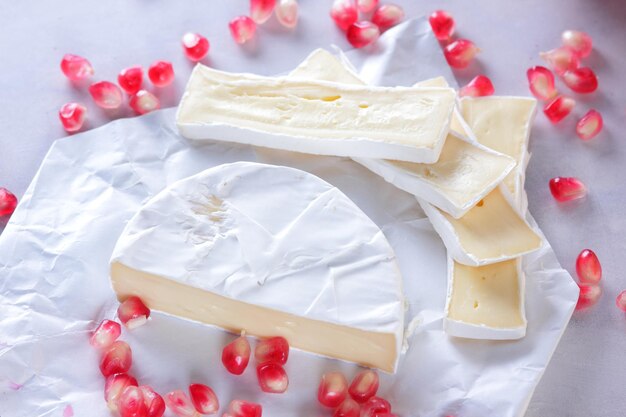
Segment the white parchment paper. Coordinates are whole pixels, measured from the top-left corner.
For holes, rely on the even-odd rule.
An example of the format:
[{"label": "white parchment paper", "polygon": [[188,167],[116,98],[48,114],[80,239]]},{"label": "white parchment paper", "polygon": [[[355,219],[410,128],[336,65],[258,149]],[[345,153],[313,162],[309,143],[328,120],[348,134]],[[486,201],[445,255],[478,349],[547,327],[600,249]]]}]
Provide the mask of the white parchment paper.
[{"label": "white parchment paper", "polygon": [[[117,238],[125,224],[142,203],[172,182],[223,163],[246,160],[291,166],[311,172],[341,189],[382,229],[395,251],[404,277],[404,287],[415,331],[408,337],[408,349],[395,376],[382,374],[380,394],[390,400],[399,416],[441,417],[449,414],[461,417],[521,417],[571,315],[578,291],[569,274],[560,267],[550,247],[526,257],[528,334],[523,340],[500,342],[465,340],[448,337],[442,330],[446,280],[446,250],[412,196],[399,190],[349,159],[306,155],[219,143],[193,144],[178,135],[174,126],[174,108],[136,118],[116,121],[101,128],[55,142],[0,240],[0,417],[77,416],[110,417],[103,399],[103,379],[98,370],[98,353],[88,345],[88,335],[101,319],[114,317],[116,301],[108,279],[108,261]],[[133,375],[162,393],[199,381],[213,386],[224,407],[234,397],[262,402],[265,416],[275,417],[331,415],[316,404],[316,389],[321,373],[338,368],[350,378],[359,367],[293,350],[287,366],[291,386],[285,395],[262,394],[258,388],[252,365],[241,377],[231,376],[220,364],[220,348],[233,337],[220,330],[156,312],[148,325],[122,335],[134,351]],[[454,81],[425,20],[413,20],[386,32],[374,51],[349,53],[350,59],[368,82],[385,85],[410,85],[422,79],[443,74],[454,86]]]}]

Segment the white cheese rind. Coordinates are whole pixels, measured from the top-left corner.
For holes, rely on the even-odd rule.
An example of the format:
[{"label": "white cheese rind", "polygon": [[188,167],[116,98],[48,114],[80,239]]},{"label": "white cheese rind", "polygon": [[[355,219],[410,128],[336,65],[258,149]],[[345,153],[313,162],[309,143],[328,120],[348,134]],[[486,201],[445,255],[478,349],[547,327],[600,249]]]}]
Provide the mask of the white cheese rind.
[{"label": "white cheese rind", "polygon": [[177,112],[177,124],[182,135],[188,138],[220,140],[315,154],[355,157],[381,158],[417,162],[436,162],[446,137],[455,102],[455,91],[449,88],[373,87],[280,77],[264,77],[247,74],[231,74],[197,65],[192,73]]},{"label": "white cheese rind", "polygon": [[465,214],[496,187],[507,175],[516,164],[511,158],[479,145],[473,144],[451,133],[447,138],[439,160],[433,164],[419,164],[385,160],[377,160],[361,158],[354,158],[355,161],[363,165],[397,187],[412,194],[421,199],[446,212],[455,218],[460,218]]},{"label": "white cheese rind", "polygon": [[[498,301],[488,297],[479,301],[494,304],[487,307],[498,311],[492,313],[500,315],[500,319],[509,315],[520,316],[510,319],[513,325],[508,326],[497,326],[487,321],[473,320],[470,314],[464,317],[451,317],[451,306],[459,301],[457,297],[464,297],[463,302],[472,302],[481,295],[479,291],[474,290],[468,294],[459,295],[453,294],[455,286],[455,274],[458,270],[453,259],[448,256],[448,279],[447,296],[445,310],[444,329],[448,335],[462,338],[496,340],[515,340],[525,337],[527,325],[525,313],[525,281],[520,258],[502,263],[514,263],[515,276],[499,277],[508,284],[514,286],[517,292],[516,305],[501,305],[497,309]],[[496,296],[493,287],[487,286],[485,292],[489,295]],[[477,274],[481,274],[481,267],[464,267],[473,269]],[[491,264],[484,268],[494,269],[501,264]],[[476,308],[482,308],[478,304]],[[499,282],[493,285],[498,286]]]},{"label": "white cheese rind", "polygon": [[[485,205],[481,207],[475,206],[465,216],[458,219],[452,219],[435,207],[422,200],[418,200],[422,208],[436,231],[442,239],[450,256],[459,263],[470,266],[480,266],[499,262],[516,258],[539,249],[544,244],[538,232],[532,228],[520,213],[513,207],[507,190],[499,186],[484,198]],[[487,208],[492,215],[478,218],[480,211]],[[508,239],[508,244],[503,246],[499,237]],[[463,238],[460,235],[462,226],[468,237]],[[493,210],[491,201],[495,202],[498,210]],[[517,244],[516,233],[523,240]],[[473,220],[469,221],[467,216],[471,216]],[[481,248],[479,252],[472,248]],[[467,221],[468,227],[464,226]]]},{"label": "white cheese rind", "polygon": [[[456,109],[452,119],[458,120],[454,124],[461,133],[451,132],[447,137],[438,161],[431,164],[421,164],[381,159],[357,158],[353,159],[399,188],[425,200],[456,218],[461,217],[500,183],[514,167],[515,163],[511,158],[465,139],[467,135],[467,126],[459,122],[460,116]],[[288,77],[295,77],[356,84],[365,84],[346,65],[327,51],[319,49],[310,54],[297,68],[290,73]],[[438,77],[415,84],[414,87],[448,87],[444,78]]]},{"label": "white cheese rind", "polygon": [[[394,351],[388,352],[394,363],[360,360],[366,364],[391,372],[395,370],[402,343],[404,311],[401,276],[392,249],[381,231],[357,206],[335,187],[312,175],[296,169],[244,162],[216,167],[173,184],[153,198],[130,220],[117,243],[112,256],[114,288],[128,288],[114,268],[120,265],[189,287],[216,294],[228,299],[314,321],[390,336],[395,340]],[[307,350],[307,346],[300,346],[298,337],[284,328],[294,347]],[[211,323],[191,312],[187,317]],[[149,293],[163,302],[165,295]],[[174,306],[176,311],[184,311],[184,306]],[[351,339],[362,338],[361,333]]]}]

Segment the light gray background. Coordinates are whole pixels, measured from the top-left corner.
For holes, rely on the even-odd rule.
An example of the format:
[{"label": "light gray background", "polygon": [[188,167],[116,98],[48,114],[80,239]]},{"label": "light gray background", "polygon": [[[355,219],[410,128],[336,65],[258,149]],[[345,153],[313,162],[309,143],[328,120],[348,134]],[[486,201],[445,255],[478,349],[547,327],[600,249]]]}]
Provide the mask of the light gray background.
[{"label": "light gray background", "polygon": [[[531,140],[532,159],[528,169],[527,186],[531,211],[550,241],[564,267],[574,274],[575,257],[585,246],[595,250],[604,267],[603,296],[599,304],[587,312],[576,313],[530,405],[527,417],[618,417],[626,415],[626,316],[615,308],[615,296],[626,287],[626,249],[626,147],[624,133],[626,126],[626,0],[571,0],[398,1],[412,18],[439,8],[448,9],[456,17],[459,35],[474,40],[483,50],[476,65],[455,73],[461,85],[479,72],[491,76],[498,94],[528,94],[524,70],[541,62],[537,52],[557,46],[563,29],[576,28],[588,31],[597,43],[593,55],[584,62],[599,73],[600,91],[590,96],[577,96],[576,117],[592,106],[605,115],[605,131],[594,141],[585,144],[574,135],[575,117],[571,117],[554,128],[539,113]],[[57,119],[58,108],[67,101],[78,100],[88,105],[89,119],[87,128],[97,127],[116,117],[132,116],[129,109],[109,113],[94,107],[84,87],[71,85],[58,70],[61,56],[68,51],[88,57],[96,69],[95,79],[114,79],[121,68],[136,64],[147,66],[156,59],[172,60],[177,74],[176,84],[158,92],[165,107],[175,105],[192,65],[183,55],[178,41],[185,31],[196,31],[208,36],[212,48],[205,63],[226,70],[271,74],[290,70],[314,48],[335,44],[344,48],[350,47],[328,17],[330,0],[301,0],[301,21],[295,32],[281,28],[274,18],[259,30],[256,44],[242,48],[233,43],[226,24],[234,16],[247,13],[247,0],[226,0],[166,1],[162,0],[46,1],[23,0],[0,2],[0,185],[22,196],[53,140],[65,135]],[[583,201],[571,204],[556,204],[548,192],[547,181],[554,176],[579,176],[589,187],[589,196]]]}]

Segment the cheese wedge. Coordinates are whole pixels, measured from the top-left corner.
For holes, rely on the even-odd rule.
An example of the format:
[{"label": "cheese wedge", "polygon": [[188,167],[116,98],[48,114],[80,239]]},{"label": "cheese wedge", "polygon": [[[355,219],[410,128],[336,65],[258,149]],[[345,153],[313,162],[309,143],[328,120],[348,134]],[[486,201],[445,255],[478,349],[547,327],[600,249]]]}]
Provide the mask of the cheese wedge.
[{"label": "cheese wedge", "polygon": [[527,97],[490,96],[492,97],[463,98],[460,103],[462,116],[474,133],[479,143],[494,150],[510,156],[516,161],[518,168],[508,174],[503,182],[515,200],[515,205],[525,212],[527,207],[527,202],[523,191],[524,187],[525,171],[529,158],[528,145],[531,124],[536,112],[536,99]]},{"label": "cheese wedge", "polygon": [[436,162],[447,134],[455,102],[455,91],[449,88],[375,87],[298,79],[264,77],[245,74],[232,74],[197,65],[192,73],[177,113],[177,125],[182,135],[188,138],[221,140],[307,153],[355,157],[377,157],[416,162]]},{"label": "cheese wedge", "polygon": [[477,267],[466,266],[455,262],[449,257],[448,297],[445,310],[446,318],[444,322],[444,329],[448,334],[459,337],[478,339],[501,340],[518,339],[525,336],[527,323],[525,318],[524,299],[524,279],[518,259]]},{"label": "cheese wedge", "polygon": [[[421,164],[380,159],[358,158],[353,159],[401,189],[410,193],[440,208],[456,218],[461,217],[500,183],[515,165],[514,161],[508,157],[462,138],[467,132],[458,120],[458,114],[452,117],[457,120],[455,125],[462,133],[452,132],[447,138],[438,161],[431,164]],[[348,67],[327,51],[319,49],[307,57],[288,77],[294,77],[356,83],[363,84]],[[438,78],[415,84],[419,86],[448,87],[444,78]]]},{"label": "cheese wedge", "polygon": [[336,188],[308,173],[291,168],[245,162],[239,162],[213,168],[173,184],[147,202],[129,222],[117,242],[111,261],[111,278],[114,289],[121,300],[133,294],[141,297],[150,308],[223,328],[234,333],[246,332],[256,337],[284,336],[294,348],[391,372],[395,371],[402,344],[404,313],[401,275],[393,251],[380,229],[350,200]]}]

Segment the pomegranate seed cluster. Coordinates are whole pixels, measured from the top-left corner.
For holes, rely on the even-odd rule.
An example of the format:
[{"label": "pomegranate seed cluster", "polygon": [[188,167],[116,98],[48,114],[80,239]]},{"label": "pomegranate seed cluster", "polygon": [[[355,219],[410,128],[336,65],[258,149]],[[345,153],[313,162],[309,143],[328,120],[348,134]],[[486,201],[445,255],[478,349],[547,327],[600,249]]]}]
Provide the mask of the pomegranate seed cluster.
[{"label": "pomegranate seed cluster", "polygon": [[[331,18],[339,29],[345,32],[347,41],[355,48],[363,48],[376,42],[382,32],[396,25],[404,19],[404,11],[400,6],[393,4],[385,4],[379,5],[379,0],[334,0],[331,7],[330,14]],[[371,14],[370,20],[360,20],[360,13],[365,14]]]},{"label": "pomegranate seed cluster", "polygon": [[[464,69],[469,67],[480,50],[472,41],[465,39],[454,39],[453,35],[455,31],[456,25],[454,18],[449,12],[442,10],[435,10],[429,17],[429,22],[434,35],[442,44],[444,56],[450,67],[457,69]],[[464,97],[480,97],[494,95],[495,89],[490,78],[483,74],[479,74],[473,78],[470,82],[459,90],[459,96]]]},{"label": "pomegranate seed cluster", "polygon": [[322,406],[333,409],[333,417],[397,417],[391,411],[391,404],[383,398],[376,396],[379,386],[379,378],[377,373],[371,370],[364,370],[357,374],[349,385],[344,375],[339,372],[328,372],[322,375],[318,390],[318,401]]},{"label": "pomegranate seed cluster", "polygon": [[238,44],[244,44],[254,39],[257,31],[257,25],[264,25],[271,17],[274,14],[279,23],[285,28],[292,29],[296,27],[298,22],[298,4],[297,0],[250,0],[249,15],[241,15],[234,18],[228,24],[231,35],[234,41]]},{"label": "pomegranate seed cluster", "polygon": [[[109,409],[121,417],[162,417],[168,408],[177,417],[196,417],[217,414],[220,407],[216,393],[208,386],[201,383],[191,383],[188,388],[188,394],[181,390],[174,390],[162,396],[148,385],[139,385],[137,379],[130,374],[133,360],[131,347],[124,341],[118,340],[122,332],[122,326],[116,321],[104,319],[90,336],[89,343],[100,352],[100,371],[105,378],[104,397]],[[127,330],[131,330],[147,323],[150,316],[150,310],[139,297],[130,296],[120,304],[117,311],[118,318]],[[261,405],[235,400],[230,403],[228,411],[225,415],[244,417],[261,417]],[[280,357],[286,360],[286,356],[269,349],[265,352],[273,358]]]},{"label": "pomegranate seed cluster", "polygon": [[[481,50],[471,41],[463,38],[457,39],[453,38],[456,26],[455,20],[451,14],[443,10],[435,10],[429,17],[429,22],[434,35],[442,44],[445,59],[452,68],[459,69],[464,69],[470,66],[475,57]],[[477,96],[478,95],[490,95],[494,92],[489,93],[490,89],[494,90],[490,80],[482,74],[478,80],[476,78],[471,81],[469,86],[465,91],[465,95]]]},{"label": "pomegranate seed cluster", "polygon": [[[581,60],[589,56],[593,48],[591,37],[583,31],[567,30],[561,35],[562,45],[551,50],[539,54],[549,68],[542,66],[536,66],[527,70],[527,75],[530,91],[538,99],[545,102],[543,111],[550,122],[556,124],[566,118],[574,110],[576,103],[575,99],[559,93],[556,88],[554,73],[558,76],[565,86],[575,93],[580,94],[589,94],[595,92],[598,87],[598,79],[594,71],[588,67],[581,66]],[[576,134],[583,140],[590,140],[599,134],[603,126],[602,115],[596,110],[590,108],[578,121],[576,125]]]},{"label": "pomegranate seed cluster", "polygon": [[[147,113],[160,108],[160,100],[154,93],[144,88],[144,71],[142,67],[137,65],[122,69],[117,76],[117,84],[111,81],[104,80],[91,83],[88,87],[88,91],[94,103],[99,107],[110,110],[119,109],[124,103],[126,93],[128,105],[139,115]],[[93,67],[87,59],[74,54],[67,54],[62,57],[61,67],[63,74],[73,82],[81,82],[93,76],[95,72]],[[62,126],[70,134],[81,130],[87,117],[87,108],[83,103],[65,103],[60,109],[58,113]],[[159,60],[149,66],[147,72],[148,78],[155,88],[162,88],[168,86],[174,81],[175,75],[171,62]],[[198,34],[185,34],[183,38],[183,51],[190,60],[198,61],[208,54],[209,44],[207,39]]]},{"label": "pomegranate seed cluster", "polygon": [[[287,390],[289,383],[288,376],[284,368],[289,356],[289,342],[283,337],[277,336],[261,340],[257,344],[254,351],[254,357],[257,365],[256,369],[258,384],[263,392],[272,393],[283,393]],[[249,362],[251,354],[251,349],[250,344],[244,333],[223,348],[222,353],[222,363],[226,370],[232,374],[237,375],[243,374]]]}]

